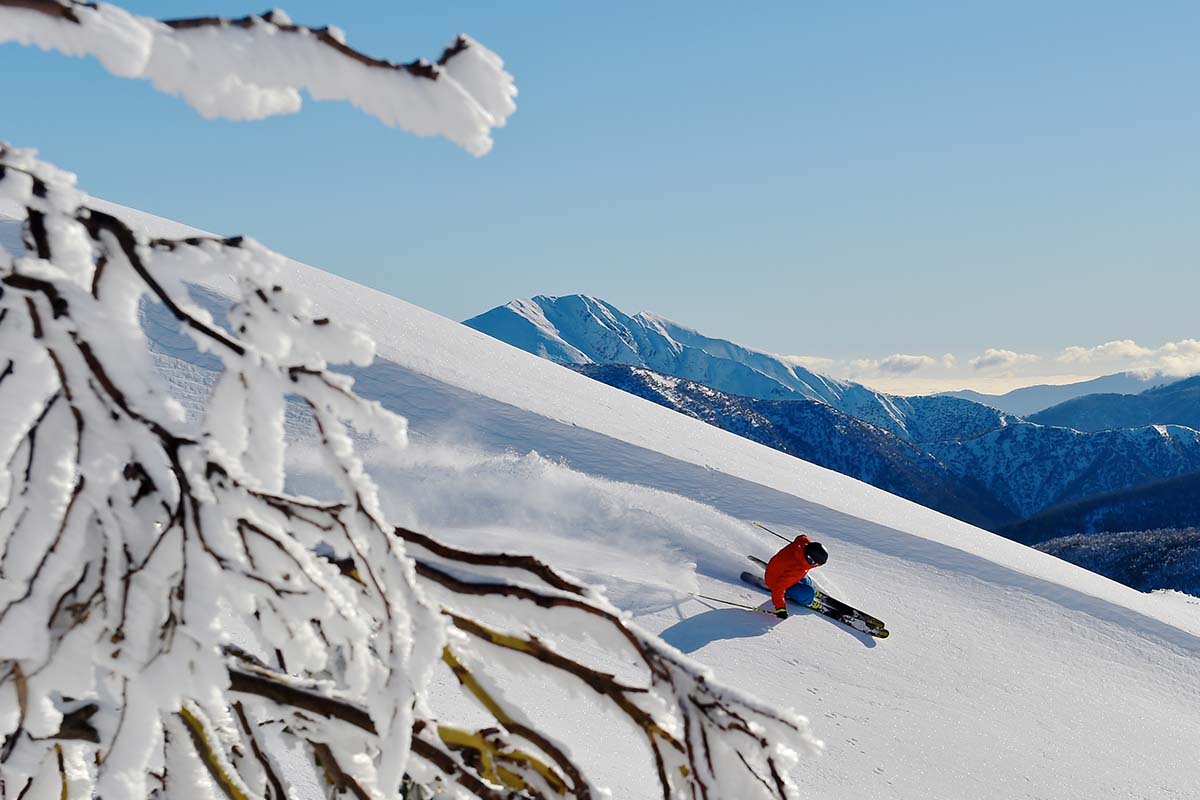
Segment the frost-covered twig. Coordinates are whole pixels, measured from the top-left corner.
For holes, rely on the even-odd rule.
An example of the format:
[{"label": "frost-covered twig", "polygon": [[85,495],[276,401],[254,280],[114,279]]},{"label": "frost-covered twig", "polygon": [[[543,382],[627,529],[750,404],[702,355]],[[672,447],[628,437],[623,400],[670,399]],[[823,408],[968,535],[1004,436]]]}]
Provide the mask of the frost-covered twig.
[{"label": "frost-covered twig", "polygon": [[[805,750],[817,749],[804,720],[789,712],[771,709],[747,696],[714,683],[708,670],[626,622],[606,601],[533,558],[462,551],[400,527],[395,533],[406,541],[408,553],[417,561],[417,572],[461,636],[449,638],[443,658],[463,685],[506,730],[543,751],[572,782],[574,797],[591,797],[594,790],[581,776],[581,768],[526,720],[522,711],[507,704],[490,666],[496,650],[521,655],[525,669],[585,685],[603,704],[616,708],[641,735],[652,753],[663,798],[791,797],[794,790],[787,775],[795,760],[796,750],[778,745],[784,741]],[[616,649],[623,647],[642,664],[645,685],[633,685],[561,653],[539,637],[538,630],[585,634]],[[503,629],[479,621],[488,614],[499,617]]]},{"label": "frost-covered twig", "polygon": [[[0,255],[0,406],[0,676],[0,768],[8,786],[48,788],[70,774],[72,785],[109,798],[144,798],[198,785],[203,795],[282,800],[295,779],[277,764],[270,741],[303,748],[327,785],[362,800],[396,796],[402,780],[453,796],[492,798],[600,797],[578,754],[597,742],[557,741],[515,701],[493,663],[505,654],[522,660],[521,674],[574,683],[626,719],[648,745],[664,798],[793,797],[787,774],[798,750],[812,745],[804,721],[714,684],[704,668],[626,622],[603,598],[529,556],[470,553],[384,522],[373,485],[354,452],[348,428],[401,445],[405,422],[355,395],[349,380],[327,369],[327,363],[368,363],[373,347],[363,335],[320,316],[275,280],[281,259],[247,238],[153,239],[90,207],[68,176],[23,151],[0,146],[0,195],[25,207],[26,256]],[[154,370],[137,314],[141,301],[161,303],[199,347],[216,355],[225,366],[200,425],[187,425]],[[340,498],[322,502],[285,494],[283,415],[289,397],[309,409]],[[441,662],[496,723],[480,731],[439,719],[427,701],[426,685]],[[546,633],[587,636],[641,664],[641,678],[619,680],[543,638]],[[234,276],[237,296],[221,324],[190,300],[186,283],[212,273]]]},{"label": "frost-covered twig", "polygon": [[149,79],[160,91],[180,96],[205,116],[242,120],[296,112],[301,106],[301,89],[317,100],[347,100],[385,123],[422,135],[441,135],[479,156],[491,148],[490,129],[504,125],[515,108],[516,90],[499,57],[473,39],[460,34],[435,63],[422,60],[398,63],[371,57],[347,45],[344,34],[335,27],[312,28],[294,24],[282,10],[231,19],[212,17],[159,21],[129,13],[114,5],[75,0],[0,0],[0,42],[14,41],[75,55],[93,55],[115,76]]},{"label": "frost-covered twig", "polygon": [[[353,456],[342,420],[400,445],[404,421],[354,397],[345,379],[324,371],[328,359],[366,363],[372,347],[360,334],[311,315],[307,304],[272,281],[280,259],[248,239],[158,241],[138,234],[117,218],[89,209],[69,177],[23,152],[0,146],[0,195],[25,207],[27,256],[0,260],[0,348],[11,366],[0,386],[0,465],[0,724],[4,776],[40,780],[50,738],[65,741],[68,756],[81,758],[97,794],[139,798],[176,780],[205,780],[231,796],[258,796],[287,777],[234,754],[252,752],[251,731],[266,719],[282,719],[284,734],[331,763],[355,763],[354,783],[372,798],[393,795],[400,782],[425,680],[440,651],[442,623],[416,590],[403,548],[382,522],[373,491]],[[215,352],[226,366],[200,429],[185,424],[154,371],[136,312],[143,295],[168,307],[200,347]],[[284,495],[282,417],[288,396],[301,396],[328,427],[346,501],[323,506]],[[236,276],[241,296],[229,312],[236,329],[226,331],[189,300],[183,278],[197,278],[209,269]],[[287,665],[275,672],[241,661],[231,666],[223,619],[236,619],[248,643]],[[319,545],[352,562],[362,581],[351,581],[313,550]],[[228,697],[239,696],[246,725],[236,725]]]}]

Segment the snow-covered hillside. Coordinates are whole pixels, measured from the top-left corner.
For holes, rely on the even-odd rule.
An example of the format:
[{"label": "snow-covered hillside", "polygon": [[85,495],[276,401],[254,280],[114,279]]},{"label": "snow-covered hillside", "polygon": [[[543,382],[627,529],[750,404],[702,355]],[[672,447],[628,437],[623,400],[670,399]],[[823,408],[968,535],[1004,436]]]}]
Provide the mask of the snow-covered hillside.
[{"label": "snow-covered hillside", "polygon": [[1070,429],[1024,423],[965,441],[948,441],[928,446],[926,450],[959,476],[970,476],[992,491],[996,498],[1024,518],[1050,507],[1200,471],[1200,433],[1188,427],[1165,425],[1084,433]]},{"label": "snow-covered hillside", "polygon": [[881,393],[860,384],[814,373],[792,360],[705,335],[653,313],[642,312],[630,317],[603,300],[583,295],[539,296],[526,300],[515,300],[468,320],[464,324],[531,353],[566,364],[619,364],[642,367],[694,381],[729,394],[770,400],[804,398],[821,401],[846,414],[915,442],[977,435],[1011,423],[1013,418],[992,408],[956,398],[908,398]]},{"label": "snow-covered hillside", "polygon": [[1144,590],[1168,589],[1200,596],[1200,528],[1184,528],[1073,535],[1054,539],[1038,544],[1037,549],[1067,560],[1130,586]]},{"label": "snow-covered hillside", "polygon": [[[1200,605],[1181,595],[1148,596],[852,480],[608,387],[424,310],[297,263],[288,283],[314,297],[328,315],[361,323],[379,342],[380,363],[358,374],[360,390],[408,416],[415,445],[403,453],[371,451],[370,462],[396,518],[472,547],[533,551],[610,588],[610,596],[642,625],[711,667],[718,676],[779,705],[807,713],[827,750],[797,767],[804,792],[827,800],[901,798],[1181,798],[1192,794],[1200,726]],[[765,598],[737,581],[747,553],[770,555],[778,542],[747,524],[754,518],[789,531],[808,530],[826,543],[833,557],[817,576],[831,592],[887,620],[892,636],[883,642],[863,638],[825,618],[801,613],[784,622],[690,598],[689,590],[756,604]],[[645,797],[651,763],[627,741],[608,740],[582,756],[621,800]],[[202,399],[205,368],[193,351],[163,341],[163,364],[179,387]],[[541,702],[565,729],[589,730],[579,698],[548,693]],[[141,216],[159,234],[181,236],[185,228]],[[13,246],[12,225],[0,227],[6,246]],[[320,467],[311,465],[312,485],[320,486]]]}]

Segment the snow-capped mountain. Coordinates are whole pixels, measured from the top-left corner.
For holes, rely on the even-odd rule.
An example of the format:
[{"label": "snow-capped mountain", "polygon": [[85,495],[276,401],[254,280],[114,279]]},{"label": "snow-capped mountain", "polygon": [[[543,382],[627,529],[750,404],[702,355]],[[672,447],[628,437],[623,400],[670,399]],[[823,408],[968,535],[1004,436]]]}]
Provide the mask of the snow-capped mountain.
[{"label": "snow-capped mountain", "polygon": [[[1056,505],[1125,490],[1200,470],[1200,433],[1186,427],[1166,426],[1088,433],[1018,421],[966,439],[947,437],[921,442],[911,442],[813,399],[765,400],[730,395],[692,381],[623,365],[585,365],[572,368],[603,382],[763,444],[839,472],[966,521],[1003,532],[1007,526]],[[927,409],[954,398],[906,398],[921,412],[913,418],[935,418]]]},{"label": "snow-capped mountain", "polygon": [[809,399],[767,400],[730,395],[682,378],[664,375],[641,367],[611,364],[577,366],[572,369],[602,382],[762,444],[867,483],[955,517],[989,528],[1015,520],[1013,514],[970,478],[956,475],[912,442],[835,409],[827,403]]},{"label": "snow-capped mountain", "polygon": [[[795,780],[813,797],[865,800],[978,797],[1134,797],[1163,800],[1193,793],[1195,745],[1200,741],[1200,604],[1180,594],[1144,594],[882,491],[642,400],[510,347],[422,309],[299,263],[285,282],[319,301],[323,314],[357,321],[377,340],[380,360],[358,374],[357,388],[408,417],[414,445],[402,452],[367,451],[368,466],[380,484],[389,519],[421,527],[466,548],[539,554],[593,583],[600,583],[641,629],[656,633],[743,690],[808,715],[826,753],[797,764]],[[789,534],[807,530],[826,542],[832,558],[816,577],[831,592],[885,619],[893,636],[882,643],[864,639],[825,617],[799,612],[785,622],[695,598],[691,591],[756,605],[766,598],[738,580],[748,554],[769,555],[780,543],[747,523],[754,518]],[[640,798],[656,767],[630,735],[599,742],[577,755],[616,798]],[[585,740],[595,721],[586,688],[548,686],[526,706]],[[179,348],[160,340],[163,371],[175,371],[175,389],[203,398],[205,368],[185,339]],[[164,237],[196,233],[177,224],[116,208]],[[205,287],[214,302],[224,287],[216,280]],[[614,656],[605,666],[617,674],[628,666]],[[292,458],[304,460],[303,441],[294,441]]]},{"label": "snow-capped mountain", "polygon": [[1200,429],[1200,375],[1149,389],[1138,394],[1121,394],[1115,393],[1091,394],[1062,403],[1033,415],[1030,420],[1041,424],[1068,427],[1083,431],[1094,431],[1159,424],[1175,424]]},{"label": "snow-capped mountain", "polygon": [[1085,381],[1059,385],[1048,385],[1044,384],[1019,388],[1000,395],[987,394],[968,389],[942,393],[944,395],[978,402],[1020,417],[1027,417],[1056,405],[1090,394],[1137,394],[1150,388],[1168,383],[1173,379],[1157,373],[1124,372],[1108,375]]},{"label": "snow-capped mountain", "polygon": [[825,402],[833,408],[914,442],[933,441],[949,437],[974,436],[1011,423],[1014,418],[995,409],[955,398],[908,398],[882,393],[860,384],[821,375],[781,356],[750,349],[727,340],[713,338],[648,311],[629,316],[605,301],[582,294],[557,297],[539,296],[526,300],[515,300],[465,321],[466,325],[530,353],[564,364],[624,364],[691,380],[728,394],[769,400],[805,398]]},{"label": "snow-capped mountain", "polygon": [[[1059,504],[1122,490],[1200,470],[1200,452],[1195,431],[1175,426],[1087,435],[1036,425],[991,407],[948,395],[901,397],[878,392],[860,384],[824,377],[786,359],[711,337],[647,311],[630,317],[604,301],[581,295],[514,301],[463,323],[536,355],[575,366],[606,364],[646,370],[680,379],[664,393],[664,379],[612,370],[587,373],[639,395],[829,467],[978,524],[1008,524]],[[768,403],[807,400],[869,425],[850,425],[836,416],[805,408],[806,419],[821,430],[800,434],[795,425],[769,426],[747,422],[762,411],[747,399]],[[877,430],[891,433],[914,447],[879,439]],[[892,470],[877,469],[877,456],[886,450]],[[948,503],[946,489],[957,484],[959,495]],[[725,411],[696,409],[718,403]],[[821,447],[804,436],[825,439]],[[929,463],[912,457],[920,451]],[[864,460],[855,465],[851,453]],[[719,394],[706,395],[703,386]]]}]

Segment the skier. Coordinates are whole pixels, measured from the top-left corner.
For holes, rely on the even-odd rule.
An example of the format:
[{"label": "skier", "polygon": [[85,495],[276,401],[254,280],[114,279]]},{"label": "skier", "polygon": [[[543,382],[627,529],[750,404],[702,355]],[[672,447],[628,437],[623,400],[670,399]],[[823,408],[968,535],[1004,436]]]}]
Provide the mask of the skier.
[{"label": "skier", "polygon": [[786,607],[785,592],[794,587],[793,601],[808,606],[815,600],[815,590],[807,576],[809,571],[826,563],[829,554],[821,543],[811,541],[808,536],[803,534],[785,546],[770,559],[765,572],[764,580],[771,592],[775,608],[775,615],[781,619],[786,619],[788,615]]}]

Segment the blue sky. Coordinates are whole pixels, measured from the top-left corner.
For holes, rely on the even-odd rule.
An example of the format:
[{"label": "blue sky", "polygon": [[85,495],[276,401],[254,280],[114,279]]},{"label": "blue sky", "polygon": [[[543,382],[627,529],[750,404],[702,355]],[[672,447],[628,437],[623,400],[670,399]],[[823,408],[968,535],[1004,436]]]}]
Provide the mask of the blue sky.
[{"label": "blue sky", "polygon": [[[292,3],[283,6],[300,24],[339,24],[354,47],[396,61],[435,56],[461,30],[502,55],[520,90],[518,108],[490,155],[478,160],[451,145],[395,131],[341,103],[308,103],[300,114],[253,123],[208,122],[179,100],[107,74],[96,62],[0,45],[0,73],[10,76],[0,136],[76,172],[90,193],[218,232],[253,234],[277,250],[460,320],[516,297],[586,291],[631,312],[649,309],[709,333],[770,351],[819,358],[829,369],[897,389],[946,381],[983,388],[1151,364],[1193,339],[1200,277],[1200,46],[1200,3],[1063,2],[852,4],[838,2],[714,3]],[[124,7],[149,16],[242,15],[245,3],[213,0],[205,3],[128,2]],[[1036,358],[982,358],[988,348]],[[928,361],[886,361],[893,354],[928,357]],[[1117,339],[1133,346],[1092,349]]]}]

